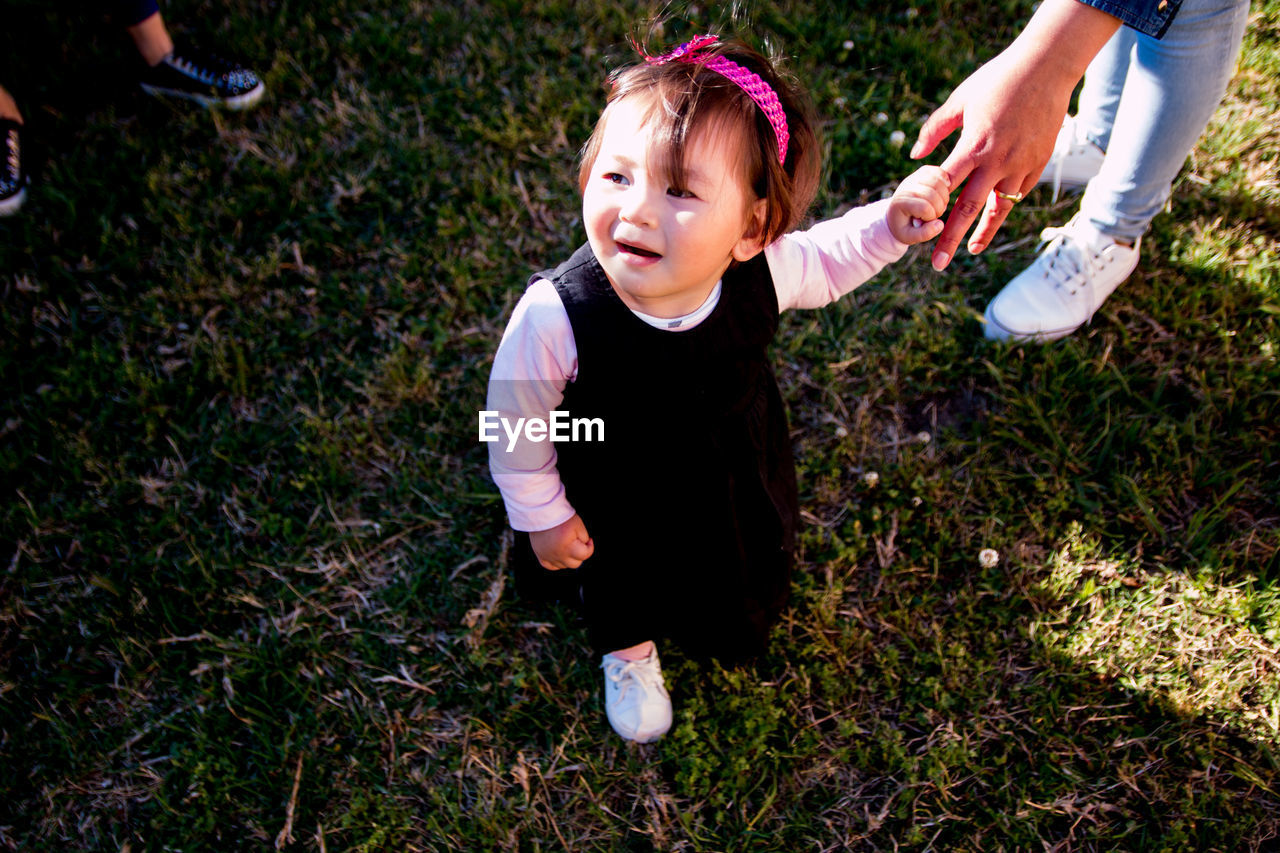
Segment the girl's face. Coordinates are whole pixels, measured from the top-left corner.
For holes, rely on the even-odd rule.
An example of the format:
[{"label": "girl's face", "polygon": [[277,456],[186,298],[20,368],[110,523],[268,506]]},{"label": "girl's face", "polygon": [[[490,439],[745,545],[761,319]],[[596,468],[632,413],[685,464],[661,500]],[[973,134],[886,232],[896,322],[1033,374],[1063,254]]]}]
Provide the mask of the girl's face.
[{"label": "girl's face", "polygon": [[755,198],[743,184],[735,164],[736,144],[726,133],[704,129],[686,144],[686,187],[673,187],[667,176],[651,169],[652,130],[645,118],[645,106],[635,98],[625,98],[610,105],[598,153],[584,188],[583,214],[589,242],[615,291],[628,307],[656,317],[678,317],[699,308],[733,260],[746,261],[763,249],[761,240],[750,235],[760,233],[765,201]]}]

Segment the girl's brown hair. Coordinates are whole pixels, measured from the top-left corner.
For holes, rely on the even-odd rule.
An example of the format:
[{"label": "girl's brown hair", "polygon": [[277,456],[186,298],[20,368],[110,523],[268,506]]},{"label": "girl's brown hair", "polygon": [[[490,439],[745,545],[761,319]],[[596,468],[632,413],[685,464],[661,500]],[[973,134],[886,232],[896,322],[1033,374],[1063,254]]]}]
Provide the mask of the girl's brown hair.
[{"label": "girl's brown hair", "polygon": [[723,56],[759,75],[775,92],[784,111],[790,135],[785,163],[779,162],[776,134],[765,113],[739,85],[694,60],[636,64],[611,73],[608,102],[580,155],[579,188],[584,191],[597,156],[611,105],[633,95],[647,99],[648,121],[655,123],[654,138],[661,160],[654,164],[675,187],[684,187],[686,145],[697,133],[733,131],[729,139],[738,138],[742,184],[767,202],[762,237],[766,246],[799,224],[817,193],[821,170],[820,147],[811,105],[805,91],[791,78],[781,73],[771,61],[740,41],[718,41],[698,52],[699,59]]}]

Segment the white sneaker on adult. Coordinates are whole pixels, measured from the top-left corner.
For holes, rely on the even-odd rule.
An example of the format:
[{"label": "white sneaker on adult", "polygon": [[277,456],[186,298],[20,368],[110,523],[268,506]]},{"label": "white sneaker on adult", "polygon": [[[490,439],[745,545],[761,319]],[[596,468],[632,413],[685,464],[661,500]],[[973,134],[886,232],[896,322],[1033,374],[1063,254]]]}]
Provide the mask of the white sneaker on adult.
[{"label": "white sneaker on adult", "polygon": [[985,334],[988,339],[1045,342],[1066,336],[1086,323],[1114,290],[1132,273],[1138,262],[1140,240],[1131,247],[1118,244],[1077,213],[1066,226],[1044,229],[1040,237],[1049,242],[1031,265],[1006,285],[987,307],[985,314]]},{"label": "white sneaker on adult", "polygon": [[1060,188],[1079,189],[1100,171],[1106,154],[1080,131],[1073,116],[1067,114],[1064,119],[1056,140],[1054,150],[1044,170],[1038,180],[1039,184],[1052,184],[1054,202],[1058,197]]},{"label": "white sneaker on adult", "polygon": [[668,731],[672,722],[672,705],[665,686],[657,653],[655,647],[645,659],[631,661],[623,660],[610,653],[603,656],[602,665],[605,676],[605,701],[607,718],[615,731],[625,739],[641,743],[648,743],[656,740]]}]

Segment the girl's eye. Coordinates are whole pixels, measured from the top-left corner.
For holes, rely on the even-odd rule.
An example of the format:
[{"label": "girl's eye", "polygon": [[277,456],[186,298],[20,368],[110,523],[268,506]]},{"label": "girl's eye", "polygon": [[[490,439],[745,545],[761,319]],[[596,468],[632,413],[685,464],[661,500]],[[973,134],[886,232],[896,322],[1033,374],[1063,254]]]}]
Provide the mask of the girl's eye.
[{"label": "girl's eye", "polygon": [[624,185],[627,183],[627,179],[622,174],[611,172],[603,175],[604,180],[611,183],[619,185]]},{"label": "girl's eye", "polygon": [[691,199],[696,198],[694,193],[686,189],[679,189],[674,187],[670,187],[667,192],[668,195],[679,199]]}]

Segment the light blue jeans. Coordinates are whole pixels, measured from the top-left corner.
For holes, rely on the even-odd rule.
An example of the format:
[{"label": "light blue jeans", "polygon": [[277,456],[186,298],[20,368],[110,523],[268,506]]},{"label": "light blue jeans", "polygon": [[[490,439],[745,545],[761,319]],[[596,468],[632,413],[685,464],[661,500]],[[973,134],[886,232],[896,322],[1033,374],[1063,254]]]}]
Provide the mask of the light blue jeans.
[{"label": "light blue jeans", "polygon": [[1220,102],[1233,74],[1249,12],[1249,0],[1185,0],[1163,39],[1157,40],[1123,26],[1089,65],[1079,99],[1077,127],[1106,153],[1102,169],[1089,183],[1081,201],[1081,212],[1102,232],[1126,242],[1138,239],[1167,202],[1173,181]]}]

